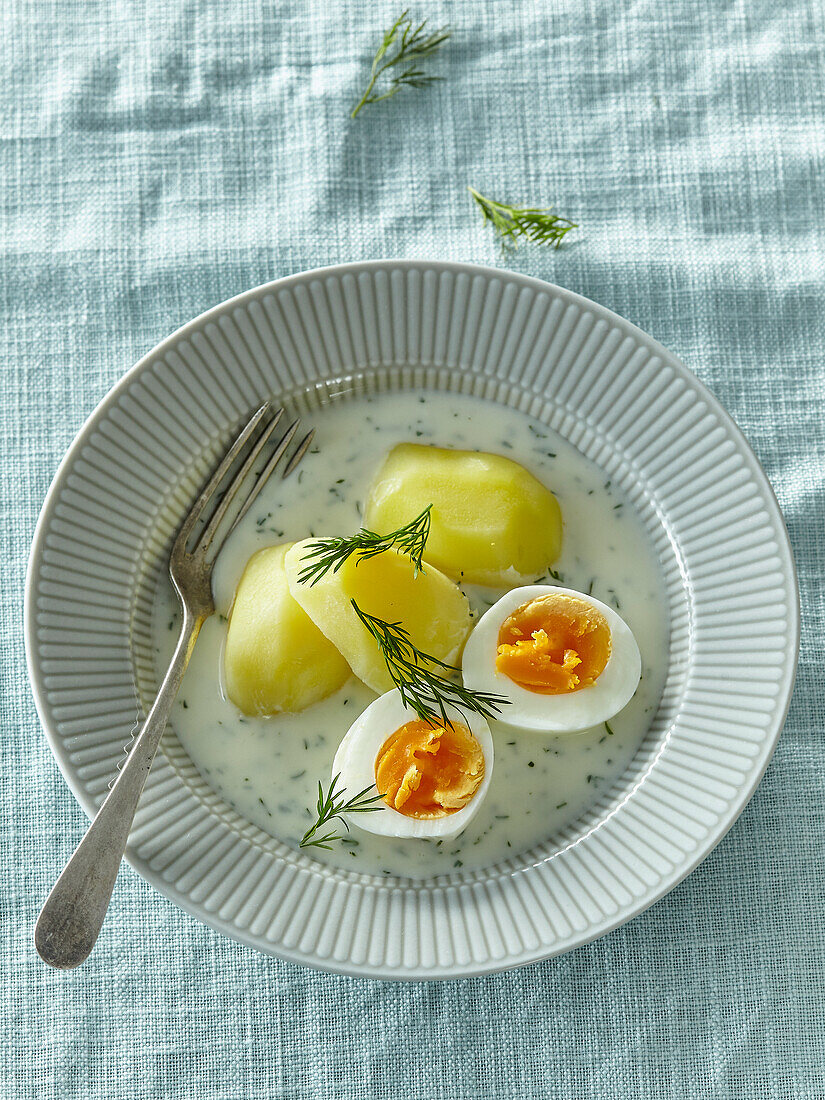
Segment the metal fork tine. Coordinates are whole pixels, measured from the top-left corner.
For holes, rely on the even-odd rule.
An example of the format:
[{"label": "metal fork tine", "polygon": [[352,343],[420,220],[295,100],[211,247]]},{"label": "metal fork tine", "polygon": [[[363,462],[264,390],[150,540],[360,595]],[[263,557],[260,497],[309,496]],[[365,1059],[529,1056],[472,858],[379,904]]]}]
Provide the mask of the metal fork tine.
[{"label": "metal fork tine", "polygon": [[237,493],[250,473],[262,449],[282,417],[284,409],[280,408],[275,414],[271,421],[264,426],[248,455],[234,476],[197,541],[192,552],[207,551],[219,526]]},{"label": "metal fork tine", "polygon": [[289,461],[282,475],[282,479],[286,479],[291,474],[301,461],[308,449],[315,435],[315,430],[313,427],[301,441],[292,457]]},{"label": "metal fork tine", "polygon": [[201,516],[204,508],[213,495],[258,424],[270,409],[272,403],[268,401],[259,407],[241,431],[193,505],[176,538],[175,549],[184,547],[197,521]]},{"label": "metal fork tine", "polygon": [[287,429],[282,439],[256,479],[247,498],[235,518],[226,536],[228,538],[241,520],[246,514],[265,485],[281,459],[295,434],[300,423],[300,419],[296,419]]}]

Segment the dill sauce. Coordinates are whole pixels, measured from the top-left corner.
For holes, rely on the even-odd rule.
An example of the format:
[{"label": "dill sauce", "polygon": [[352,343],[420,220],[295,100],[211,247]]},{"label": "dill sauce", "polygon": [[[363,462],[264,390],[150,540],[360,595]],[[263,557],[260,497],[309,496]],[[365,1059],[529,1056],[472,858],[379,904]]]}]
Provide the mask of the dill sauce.
[{"label": "dill sauce", "polygon": [[[523,414],[477,398],[403,393],[343,400],[312,414],[318,445],[288,482],[273,478],[222,551],[213,575],[217,614],[205,623],[170,720],[182,745],[207,783],[244,818],[294,847],[313,819],[319,778],[327,787],[336,747],[354,719],[376,696],[353,677],[333,696],[299,714],[254,719],[241,715],[221,692],[222,650],[234,591],[249,557],[264,546],[315,536],[350,533],[360,527],[363,502],[371,480],[386,452],[397,443],[410,441],[497,452],[520,462],[553,491],[562,507],[564,530],[562,556],[554,565],[566,586],[588,592],[617,608],[633,630],[642,655],[643,678],[631,703],[611,722],[612,736],[601,726],[578,734],[550,735],[519,731],[492,721],[495,758],[489,795],[462,836],[441,842],[374,837],[352,825],[347,843],[305,850],[320,861],[364,873],[419,877],[487,867],[534,845],[577,818],[599,792],[606,791],[632,758],[658,704],[667,669],[668,622],[661,575],[655,552],[631,508],[595,467],[562,439]],[[159,597],[153,626],[158,672],[162,672],[171,656],[180,620],[171,590]],[[474,612],[482,613],[502,592],[467,586]]]}]

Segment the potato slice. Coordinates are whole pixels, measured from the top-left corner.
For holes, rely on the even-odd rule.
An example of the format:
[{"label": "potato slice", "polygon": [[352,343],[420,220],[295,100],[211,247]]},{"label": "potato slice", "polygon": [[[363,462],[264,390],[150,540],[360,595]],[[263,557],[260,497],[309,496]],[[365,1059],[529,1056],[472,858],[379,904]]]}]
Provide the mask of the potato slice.
[{"label": "potato slice", "polygon": [[489,586],[513,586],[540,575],[560,555],[562,535],[561,513],[557,500],[547,488],[518,463],[499,455],[401,443],[390,451],[373,482],[367,502],[365,525],[378,533],[392,532],[420,513],[428,504],[432,504],[431,527],[424,558],[452,578]]},{"label": "potato slice", "polygon": [[351,674],[345,660],[290,595],[284,564],[286,554],[292,544],[283,544],[259,550],[248,562],[238,587],[229,621],[224,657],[225,684],[228,697],[243,712],[250,715],[270,715],[275,713],[300,711],[336,692]]},{"label": "potato slice", "polygon": [[349,557],[337,573],[329,572],[313,586],[300,583],[301,560],[313,538],[294,545],[286,555],[285,564],[291,593],[317,626],[344,656],[355,674],[376,692],[383,693],[393,686],[378,644],[357,616],[350,602],[353,598],[364,612],[392,623],[401,621],[417,648],[449,663],[457,661],[471,625],[469,603],[458,587],[432,565],[416,576],[409,557],[393,550],[368,558]]}]

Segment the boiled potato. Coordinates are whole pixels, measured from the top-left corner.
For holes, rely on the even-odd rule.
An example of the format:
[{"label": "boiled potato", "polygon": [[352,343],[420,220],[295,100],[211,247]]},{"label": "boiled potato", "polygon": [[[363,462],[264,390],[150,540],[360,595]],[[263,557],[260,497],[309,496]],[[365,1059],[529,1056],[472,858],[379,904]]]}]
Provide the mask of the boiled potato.
[{"label": "boiled potato", "polygon": [[401,443],[388,454],[370,489],[364,525],[380,533],[390,532],[403,525],[432,503],[431,527],[424,558],[453,578],[488,586],[511,586],[537,577],[558,557],[561,548],[562,524],[560,508],[553,494],[520,464],[498,455]]},{"label": "boiled potato", "polygon": [[294,545],[286,554],[285,565],[291,594],[317,626],[344,656],[355,674],[376,692],[382,693],[394,687],[378,644],[358,617],[350,602],[354,599],[362,611],[391,623],[400,622],[409,633],[416,648],[446,662],[455,662],[471,626],[469,602],[456,585],[431,565],[416,575],[410,558],[392,549],[370,558],[350,556],[337,573],[329,572],[312,587],[297,580],[308,544],[316,540],[307,540]]},{"label": "boiled potato", "polygon": [[346,661],[290,595],[283,561],[292,543],[261,549],[248,562],[238,587],[229,621],[224,657],[225,686],[228,696],[241,711],[250,715],[270,715],[275,713],[300,711],[332,694],[346,681],[351,673]]}]

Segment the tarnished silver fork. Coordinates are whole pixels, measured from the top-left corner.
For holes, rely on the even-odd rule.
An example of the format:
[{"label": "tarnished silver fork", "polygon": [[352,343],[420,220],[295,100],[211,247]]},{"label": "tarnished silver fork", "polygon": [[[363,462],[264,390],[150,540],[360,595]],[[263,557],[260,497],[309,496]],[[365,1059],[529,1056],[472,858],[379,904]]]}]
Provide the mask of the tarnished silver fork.
[{"label": "tarnished silver fork", "polygon": [[[220,462],[179,529],[171,551],[168,571],[182,607],[182,628],[171,663],[144,724],[109,793],[44,903],[35,928],[35,945],[41,957],[51,966],[66,969],[80,965],[92,950],[103,923],[141,794],[203,622],[214,613],[211,579],[214,561],[222,546],[287,453],[300,425],[297,419],[288,426],[257,476],[251,477],[257,458],[282,418],[284,409],[273,410],[268,402],[256,411]],[[284,479],[295,469],[309,448],[314,432],[310,430],[296,445],[283,470]],[[231,518],[226,518],[234,502],[237,509]],[[220,487],[228,481],[223,494]]]}]

